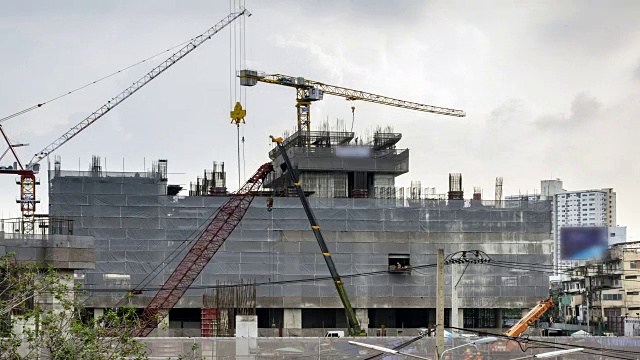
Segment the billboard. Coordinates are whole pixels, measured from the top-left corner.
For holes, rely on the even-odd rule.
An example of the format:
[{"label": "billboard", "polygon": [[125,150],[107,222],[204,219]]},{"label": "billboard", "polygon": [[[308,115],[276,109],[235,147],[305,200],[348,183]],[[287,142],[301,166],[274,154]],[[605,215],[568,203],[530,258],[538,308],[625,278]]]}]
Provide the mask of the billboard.
[{"label": "billboard", "polygon": [[607,227],[564,227],[560,229],[560,256],[561,260],[589,260],[601,257],[608,246],[608,238]]}]

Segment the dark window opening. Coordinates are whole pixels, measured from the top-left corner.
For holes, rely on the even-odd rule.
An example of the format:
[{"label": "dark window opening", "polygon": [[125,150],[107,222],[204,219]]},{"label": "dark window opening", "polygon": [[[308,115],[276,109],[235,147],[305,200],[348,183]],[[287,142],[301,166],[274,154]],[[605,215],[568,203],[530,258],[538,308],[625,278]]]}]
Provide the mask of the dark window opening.
[{"label": "dark window opening", "polygon": [[169,328],[174,329],[185,329],[183,328],[200,329],[201,327],[201,309],[187,308],[177,308],[175,309],[171,309],[169,313]]},{"label": "dark window opening", "polygon": [[344,309],[324,308],[326,309],[302,309],[302,328],[348,328],[347,324],[346,315]]},{"label": "dark window opening", "polygon": [[388,254],[388,273],[411,273],[410,254]]},{"label": "dark window opening", "polygon": [[496,328],[497,309],[463,309],[464,327],[467,328]]},{"label": "dark window opening", "polygon": [[514,325],[521,319],[522,315],[522,310],[519,308],[513,308],[509,309],[502,309],[503,315],[503,322],[502,326],[505,327],[510,327]]},{"label": "dark window opening", "polygon": [[282,328],[284,323],[284,312],[282,308],[259,308],[255,310],[258,317],[258,328]]},{"label": "dark window opening", "polygon": [[[383,308],[368,309],[369,327],[372,328],[410,328],[433,327],[436,322],[436,314],[435,309],[423,308],[399,308],[395,309]],[[445,324],[448,323],[448,309],[445,309]]]}]

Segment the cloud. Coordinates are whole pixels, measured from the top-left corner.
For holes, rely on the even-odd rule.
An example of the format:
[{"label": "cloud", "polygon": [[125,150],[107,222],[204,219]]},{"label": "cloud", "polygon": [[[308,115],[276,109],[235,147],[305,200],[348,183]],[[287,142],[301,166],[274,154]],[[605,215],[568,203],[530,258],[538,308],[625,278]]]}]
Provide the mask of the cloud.
[{"label": "cloud", "polygon": [[598,118],[602,111],[602,103],[596,98],[585,93],[579,93],[572,101],[569,114],[550,114],[541,116],[536,122],[537,127],[542,130],[556,130],[559,128],[564,128],[571,127],[573,129],[583,126]]},{"label": "cloud", "polygon": [[518,98],[513,98],[508,100],[492,110],[487,117],[487,123],[492,126],[503,126],[515,123],[520,123],[528,117],[528,114],[523,100]]}]

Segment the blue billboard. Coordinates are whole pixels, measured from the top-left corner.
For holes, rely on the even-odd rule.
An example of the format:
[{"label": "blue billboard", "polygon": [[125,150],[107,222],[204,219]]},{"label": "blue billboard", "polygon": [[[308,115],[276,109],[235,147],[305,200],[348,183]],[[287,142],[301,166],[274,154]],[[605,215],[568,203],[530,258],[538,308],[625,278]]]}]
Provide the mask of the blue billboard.
[{"label": "blue billboard", "polygon": [[561,260],[589,260],[598,258],[602,256],[608,246],[608,238],[607,227],[564,227],[560,229],[560,256]]}]

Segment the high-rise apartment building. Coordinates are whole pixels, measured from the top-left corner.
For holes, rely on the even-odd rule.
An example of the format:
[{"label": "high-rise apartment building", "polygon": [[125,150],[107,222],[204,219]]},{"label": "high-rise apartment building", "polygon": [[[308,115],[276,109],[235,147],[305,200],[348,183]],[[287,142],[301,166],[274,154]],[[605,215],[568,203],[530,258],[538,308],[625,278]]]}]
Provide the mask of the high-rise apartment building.
[{"label": "high-rise apartment building", "polygon": [[[505,200],[522,200],[535,201],[543,199],[553,199],[553,229],[552,237],[554,241],[553,250],[554,266],[556,270],[569,265],[580,265],[575,262],[568,262],[560,259],[561,247],[560,235],[562,227],[599,227],[603,226],[609,228],[616,227],[616,192],[611,188],[569,191],[564,189],[562,179],[541,180],[541,194],[509,196]],[[612,237],[619,237],[617,234]]]}]

